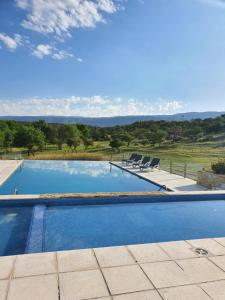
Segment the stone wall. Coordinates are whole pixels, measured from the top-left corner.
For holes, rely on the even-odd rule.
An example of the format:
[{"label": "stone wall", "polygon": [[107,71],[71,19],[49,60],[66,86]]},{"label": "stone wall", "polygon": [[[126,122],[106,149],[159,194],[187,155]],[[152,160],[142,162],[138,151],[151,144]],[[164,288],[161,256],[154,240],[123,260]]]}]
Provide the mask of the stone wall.
[{"label": "stone wall", "polygon": [[216,174],[212,172],[208,171],[205,171],[203,170],[198,172],[198,177],[197,182],[198,184],[208,188],[209,189],[225,189],[225,175]]}]

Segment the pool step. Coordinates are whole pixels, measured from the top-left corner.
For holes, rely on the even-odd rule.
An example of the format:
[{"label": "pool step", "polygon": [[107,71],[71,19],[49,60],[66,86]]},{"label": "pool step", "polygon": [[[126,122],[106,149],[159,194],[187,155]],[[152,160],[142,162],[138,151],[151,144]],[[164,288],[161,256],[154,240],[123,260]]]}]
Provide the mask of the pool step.
[{"label": "pool step", "polygon": [[46,206],[44,205],[35,205],[33,208],[32,217],[30,225],[29,232],[26,244],[25,252],[26,254],[30,253],[34,253],[41,252],[44,250],[44,230],[45,214]]}]

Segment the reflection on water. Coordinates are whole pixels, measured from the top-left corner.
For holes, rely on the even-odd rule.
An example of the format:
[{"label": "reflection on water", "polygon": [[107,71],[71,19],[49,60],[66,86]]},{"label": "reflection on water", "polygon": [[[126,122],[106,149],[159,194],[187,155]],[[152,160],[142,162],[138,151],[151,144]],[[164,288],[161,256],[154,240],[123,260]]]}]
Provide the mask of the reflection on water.
[{"label": "reflection on water", "polygon": [[22,168],[17,170],[0,188],[0,194],[13,194],[16,190],[18,194],[34,194],[57,193],[62,193],[115,192],[150,191],[154,191],[158,190],[158,187],[131,174],[109,164],[109,162],[100,161],[51,161],[47,160],[39,161],[33,161],[25,161]]},{"label": "reflection on water", "polygon": [[66,173],[70,175],[85,175],[93,177],[103,177],[111,172],[111,176],[116,177],[119,175],[123,174],[123,176],[128,177],[132,176],[131,175],[130,173],[124,172],[108,163],[104,162],[88,161],[25,161],[24,166],[26,168],[34,169],[39,170],[41,169],[44,170],[54,171]]},{"label": "reflection on water", "polygon": [[15,213],[11,213],[1,216],[0,214],[0,225],[10,223],[15,217],[16,219],[17,214]]}]

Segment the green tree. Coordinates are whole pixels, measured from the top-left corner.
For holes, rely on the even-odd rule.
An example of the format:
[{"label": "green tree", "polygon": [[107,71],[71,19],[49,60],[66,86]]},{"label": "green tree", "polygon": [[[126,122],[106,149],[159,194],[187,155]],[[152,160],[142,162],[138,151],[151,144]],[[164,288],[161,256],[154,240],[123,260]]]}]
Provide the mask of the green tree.
[{"label": "green tree", "polygon": [[159,146],[160,146],[162,142],[163,142],[167,135],[166,131],[159,129],[155,132],[151,132],[149,135],[149,139],[150,143],[154,145],[159,144]]},{"label": "green tree", "polygon": [[2,148],[4,144],[4,139],[5,135],[4,137],[4,132],[2,131],[0,131],[0,147]]},{"label": "green tree", "polygon": [[4,141],[3,145],[6,150],[10,149],[11,150],[14,140],[14,134],[12,130],[8,129],[7,129],[4,134]]},{"label": "green tree", "polygon": [[185,135],[187,137],[192,141],[195,142],[203,135],[203,131],[201,127],[197,126],[190,126],[190,128],[186,130]]},{"label": "green tree", "polygon": [[128,148],[133,139],[133,136],[127,132],[125,131],[120,134],[119,135],[119,139],[127,143]]},{"label": "green tree", "polygon": [[110,144],[109,144],[111,148],[118,150],[120,150],[120,148],[123,144],[123,143],[120,139],[116,138],[113,138],[110,142]]},{"label": "green tree", "polygon": [[81,143],[80,133],[76,125],[67,125],[66,128],[67,128],[66,135],[66,142],[69,147],[73,150],[77,151],[77,148]]},{"label": "green tree", "polygon": [[93,146],[93,140],[90,138],[84,138],[83,141],[83,145],[84,143],[85,150],[87,150],[89,146],[90,147]]},{"label": "green tree", "polygon": [[33,153],[38,149],[38,150],[42,150],[45,144],[45,137],[43,133],[40,129],[37,129],[32,126],[25,126],[23,125],[18,131],[15,137],[15,145],[19,147],[27,147],[28,149],[28,154]]}]

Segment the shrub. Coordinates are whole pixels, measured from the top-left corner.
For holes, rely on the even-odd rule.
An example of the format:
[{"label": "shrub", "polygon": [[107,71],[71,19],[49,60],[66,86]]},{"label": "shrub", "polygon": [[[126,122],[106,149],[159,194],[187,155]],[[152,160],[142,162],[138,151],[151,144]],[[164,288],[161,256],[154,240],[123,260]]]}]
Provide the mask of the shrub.
[{"label": "shrub", "polygon": [[225,174],[225,161],[222,161],[212,164],[212,170],[217,174]]}]

